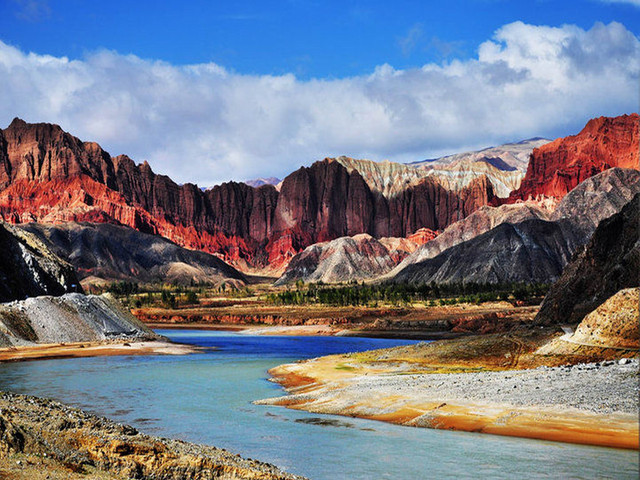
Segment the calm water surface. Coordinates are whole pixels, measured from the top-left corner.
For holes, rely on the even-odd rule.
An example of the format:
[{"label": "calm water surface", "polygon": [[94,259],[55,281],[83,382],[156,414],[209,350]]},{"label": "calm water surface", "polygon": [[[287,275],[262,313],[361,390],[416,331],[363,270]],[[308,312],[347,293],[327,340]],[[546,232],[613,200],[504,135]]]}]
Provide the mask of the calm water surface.
[{"label": "calm water surface", "polygon": [[[276,407],[252,405],[251,401],[283,394],[279,386],[267,381],[267,370],[273,366],[305,358],[413,343],[408,341],[339,337],[259,337],[220,332],[168,330],[159,332],[177,341],[205,346],[216,346],[219,350],[185,356],[122,356],[0,364],[0,389],[53,398],[134,426],[146,433],[215,445],[249,457],[275,464],[289,471],[317,479],[528,478],[594,479],[599,478],[638,478],[638,452],[477,434],[412,428],[352,418],[313,414]],[[318,424],[318,419],[330,420],[331,425]]]}]

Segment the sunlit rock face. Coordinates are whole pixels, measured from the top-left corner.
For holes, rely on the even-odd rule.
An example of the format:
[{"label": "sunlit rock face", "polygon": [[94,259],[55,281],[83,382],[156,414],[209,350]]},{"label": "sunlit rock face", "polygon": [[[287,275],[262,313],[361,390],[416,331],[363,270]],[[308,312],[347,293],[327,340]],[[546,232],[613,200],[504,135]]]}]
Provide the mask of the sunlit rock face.
[{"label": "sunlit rock face", "polygon": [[640,192],[640,171],[631,169],[612,168],[587,179],[562,198],[554,209],[551,203],[530,201],[497,207],[484,207],[462,220],[450,226],[434,239],[419,248],[407,257],[383,278],[401,282],[447,282],[470,281],[495,283],[506,282],[551,282],[558,278],[574,253],[588,242],[599,224],[618,212]]},{"label": "sunlit rock face", "polygon": [[584,180],[596,174],[613,167],[639,169],[639,117],[636,113],[612,118],[601,117],[590,120],[579,134],[559,139],[535,149],[531,156],[526,175],[519,189],[511,193],[509,202],[543,196],[561,198]]},{"label": "sunlit rock face", "polygon": [[348,167],[333,159],[326,159],[292,173],[276,187],[267,184],[256,188],[243,183],[229,182],[203,191],[194,184],[178,185],[166,176],[155,174],[148,163],[137,164],[124,154],[113,158],[95,143],[83,142],[53,124],[32,124],[16,119],[0,135],[0,214],[4,220],[16,223],[34,222],[53,223],[80,221],[123,224],[146,233],[159,234],[185,247],[212,253],[242,269],[282,272],[293,256],[313,243],[364,233],[377,237],[406,237],[423,228],[439,230],[494,199],[493,186],[485,175],[476,176],[464,185],[453,188],[434,175],[414,174],[414,181],[395,184],[399,168],[408,172],[416,170],[406,166],[381,169],[377,182],[372,182],[363,165],[375,169],[373,162],[360,161],[359,169]]},{"label": "sunlit rock face", "polygon": [[61,295],[67,292],[81,291],[75,271],[72,266],[57,256],[33,235],[13,226],[0,222],[0,302],[7,302],[42,295]]},{"label": "sunlit rock face", "polygon": [[244,183],[228,182],[203,191],[194,184],[178,185],[166,176],[154,173],[148,163],[137,164],[125,155],[112,157],[95,143],[81,141],[52,124],[29,124],[17,119],[0,132],[0,218],[13,223],[37,222],[52,223],[79,221],[122,224],[146,233],[161,235],[184,247],[212,253],[242,270],[281,274],[294,256],[309,245],[364,233],[376,238],[406,238],[423,229],[440,232],[484,206],[503,203],[510,190],[523,183],[509,198],[509,203],[524,198],[561,197],[582,180],[612,166],[637,167],[638,115],[593,119],[579,135],[546,144],[534,150],[526,177],[522,179],[525,152],[546,140],[538,139],[411,165],[351,159],[347,157],[328,158],[293,172],[275,187],[268,184],[255,188]]},{"label": "sunlit rock face", "polygon": [[[308,247],[293,258],[284,273],[276,283],[280,285],[302,280],[306,282],[315,282],[334,283],[366,280],[379,277],[392,269],[403,255],[405,251],[391,250],[380,241],[367,234],[359,234],[352,237],[342,237],[331,241],[314,244]],[[405,243],[397,242],[397,247],[412,248]],[[386,243],[391,246],[395,243],[385,239]]]}]

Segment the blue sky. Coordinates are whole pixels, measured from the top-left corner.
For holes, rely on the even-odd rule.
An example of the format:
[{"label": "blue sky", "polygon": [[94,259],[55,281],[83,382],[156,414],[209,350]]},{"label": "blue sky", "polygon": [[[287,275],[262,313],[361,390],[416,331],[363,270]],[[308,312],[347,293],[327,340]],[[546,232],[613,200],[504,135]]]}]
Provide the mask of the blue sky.
[{"label": "blue sky", "polygon": [[597,21],[605,23],[619,21],[636,34],[640,34],[640,10],[632,1],[611,3],[594,0],[537,0],[355,1],[290,0],[224,1],[190,0],[186,1],[120,0],[98,1],[76,0],[4,0],[0,4],[0,39],[25,50],[80,59],[88,52],[104,48],[149,59],[161,59],[174,64],[188,64],[213,62],[240,73],[259,74],[282,74],[291,72],[302,78],[334,78],[369,73],[378,65],[385,63],[403,69],[454,58],[466,59],[474,55],[478,45],[502,25],[516,21],[533,24],[559,26],[569,23],[588,29]]},{"label": "blue sky", "polygon": [[327,156],[347,155],[355,157],[406,162],[538,136],[555,137],[576,133],[592,117],[638,111],[640,76],[640,0],[528,1],[485,0],[411,1],[184,1],[0,0],[0,128],[18,116],[30,122],[55,122],[82,139],[98,141],[111,154],[127,153],[137,161],[148,160],[154,169],[181,182],[190,181],[205,185],[233,179],[283,175]]}]

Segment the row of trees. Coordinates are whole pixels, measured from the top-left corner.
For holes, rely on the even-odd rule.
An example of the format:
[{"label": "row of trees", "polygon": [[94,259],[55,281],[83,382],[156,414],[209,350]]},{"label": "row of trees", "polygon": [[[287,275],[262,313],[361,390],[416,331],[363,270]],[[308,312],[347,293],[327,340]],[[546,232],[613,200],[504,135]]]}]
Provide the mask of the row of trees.
[{"label": "row of trees", "polygon": [[500,284],[478,283],[424,284],[415,285],[407,284],[383,284],[369,285],[353,282],[343,286],[327,286],[321,283],[305,285],[300,283],[296,284],[296,288],[267,295],[267,301],[272,304],[279,305],[291,305],[322,304],[338,306],[355,306],[384,304],[401,305],[408,305],[415,302],[424,302],[430,306],[460,303],[477,303],[500,300],[514,300],[525,301],[544,296],[550,284],[532,284],[518,283]]},{"label": "row of trees", "polygon": [[125,299],[130,306],[140,307],[160,304],[168,308],[175,308],[180,304],[195,304],[199,303],[199,297],[198,293],[203,294],[206,288],[202,286],[189,288],[178,285],[166,285],[155,290],[149,290],[147,286],[141,288],[139,284],[135,282],[125,281],[114,282],[102,289],[93,288],[92,293],[100,293],[106,291]]}]

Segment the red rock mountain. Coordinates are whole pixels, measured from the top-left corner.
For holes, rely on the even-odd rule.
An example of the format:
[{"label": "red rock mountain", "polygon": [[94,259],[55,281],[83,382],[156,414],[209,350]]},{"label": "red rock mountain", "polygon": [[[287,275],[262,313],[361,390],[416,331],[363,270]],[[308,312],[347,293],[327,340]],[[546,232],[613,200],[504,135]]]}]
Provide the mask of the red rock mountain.
[{"label": "red rock mountain", "polygon": [[137,165],[127,156],[112,157],[95,143],[81,141],[52,124],[30,124],[16,118],[6,130],[0,130],[0,217],[11,222],[31,222],[58,223],[66,221],[106,222],[123,224],[148,233],[160,234],[183,246],[216,254],[240,268],[281,270],[295,254],[313,243],[363,233],[378,237],[405,237],[422,228],[440,230],[493,200],[492,184],[482,175],[459,191],[448,190],[434,177],[430,177],[388,198],[370,188],[357,170],[350,171],[338,162],[326,159],[292,173],[282,183],[280,193],[272,184],[254,188],[242,183],[228,182],[203,192],[194,184],[178,185],[166,176],[155,174],[147,163]]},{"label": "red rock mountain", "polygon": [[519,188],[511,193],[507,203],[512,203],[517,200],[525,200],[542,196],[561,198],[584,180],[612,167],[638,169],[640,160],[639,153],[640,138],[639,131],[640,116],[635,113],[612,118],[601,117],[590,120],[579,134],[559,139],[535,149],[531,155],[526,175]]},{"label": "red rock mountain", "polygon": [[[486,204],[498,203],[492,182],[484,175],[476,176],[462,186],[453,187],[449,178],[430,175],[402,185],[392,177],[382,183],[394,186],[390,192],[376,187],[375,174],[366,161],[326,159],[295,171],[282,181],[279,192],[272,184],[254,188],[243,183],[228,182],[203,192],[194,184],[178,185],[166,176],[155,174],[147,163],[137,164],[126,156],[112,157],[95,143],[81,141],[52,124],[30,124],[16,118],[6,130],[0,130],[0,218],[13,222],[59,223],[69,221],[82,221],[123,224],[147,233],[159,234],[182,246],[215,254],[243,270],[270,270],[280,273],[295,254],[315,243],[365,233],[375,237],[406,237],[423,228],[440,231]],[[638,114],[594,119],[578,135],[557,140],[534,150],[526,175],[520,188],[512,193],[508,202],[543,195],[561,197],[584,179],[613,166],[638,168]]]}]

